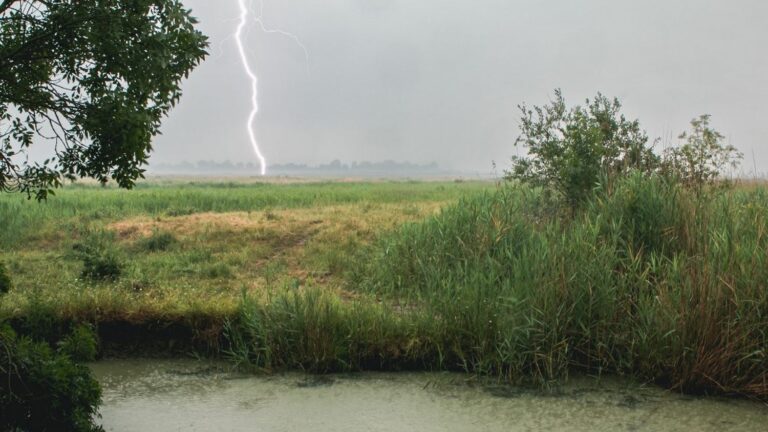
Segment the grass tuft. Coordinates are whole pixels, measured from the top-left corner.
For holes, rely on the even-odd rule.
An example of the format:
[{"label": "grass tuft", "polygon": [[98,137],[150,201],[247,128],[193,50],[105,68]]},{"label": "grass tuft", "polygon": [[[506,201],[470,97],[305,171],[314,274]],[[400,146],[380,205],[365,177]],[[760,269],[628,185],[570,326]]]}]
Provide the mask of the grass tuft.
[{"label": "grass tuft", "polygon": [[138,245],[140,249],[149,252],[159,252],[166,251],[178,243],[178,241],[174,234],[169,232],[154,230],[150,236],[146,237],[139,241]]}]

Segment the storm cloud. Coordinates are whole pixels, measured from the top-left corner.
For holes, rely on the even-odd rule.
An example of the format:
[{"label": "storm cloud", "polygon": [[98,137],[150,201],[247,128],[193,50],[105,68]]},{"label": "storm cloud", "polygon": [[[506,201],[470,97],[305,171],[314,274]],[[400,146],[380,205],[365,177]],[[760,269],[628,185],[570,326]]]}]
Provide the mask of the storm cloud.
[{"label": "storm cloud", "polygon": [[[697,114],[711,113],[714,126],[745,154],[744,175],[768,172],[768,120],[768,58],[764,52],[768,41],[768,3],[761,1],[662,0],[632,1],[586,0],[575,1],[505,0],[450,1],[424,0],[264,0],[264,20],[266,25],[295,33],[309,50],[308,65],[301,50],[290,38],[261,32],[253,25],[245,38],[259,77],[260,111],[255,130],[269,163],[326,163],[336,158],[345,161],[378,161],[388,159],[421,163],[438,162],[442,167],[488,173],[494,160],[502,170],[516,151],[513,144],[518,132],[518,103],[545,104],[560,87],[569,103],[579,103],[599,92],[620,98],[629,117],[638,118],[650,135],[671,143]],[[210,57],[184,82],[184,97],[163,126],[163,135],[156,139],[152,164],[204,160],[256,162],[244,126],[249,108],[249,86],[240,64],[232,35],[238,19],[237,1],[185,0],[211,39]]]}]

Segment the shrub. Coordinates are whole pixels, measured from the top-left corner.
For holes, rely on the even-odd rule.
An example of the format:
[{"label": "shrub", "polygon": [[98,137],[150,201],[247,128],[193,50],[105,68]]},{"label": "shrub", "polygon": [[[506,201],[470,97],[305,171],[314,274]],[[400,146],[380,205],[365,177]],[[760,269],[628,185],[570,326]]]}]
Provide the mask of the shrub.
[{"label": "shrub", "polygon": [[36,342],[24,337],[18,337],[7,325],[0,329],[0,372],[4,378],[0,382],[0,430],[20,431],[69,431],[82,432],[103,430],[93,423],[101,398],[101,391],[98,382],[92,378],[89,369],[85,366],[76,364],[68,356],[54,353],[46,343]]},{"label": "shrub", "polygon": [[679,180],[684,185],[700,192],[704,186],[713,184],[723,173],[727,168],[736,168],[743,156],[734,146],[724,143],[724,136],[709,125],[710,115],[702,115],[691,121],[691,131],[683,132],[678,138],[684,142],[681,146],[665,149],[663,164],[665,173]]},{"label": "shrub", "polygon": [[98,346],[96,334],[90,326],[83,324],[73,327],[70,334],[65,337],[59,344],[58,351],[62,354],[66,355],[74,361],[83,362],[92,361],[96,359]]},{"label": "shrub", "polygon": [[6,268],[4,264],[0,261],[0,294],[6,293],[11,290],[12,285],[10,277]]},{"label": "shrub", "polygon": [[82,277],[92,280],[115,280],[119,278],[124,268],[124,265],[114,244],[114,234],[102,231],[90,233],[86,236],[83,242],[76,244],[73,248],[77,257],[83,261]]},{"label": "shrub", "polygon": [[28,311],[23,318],[19,321],[17,329],[20,333],[35,340],[44,341],[52,344],[59,340],[65,335],[68,330],[66,325],[62,320],[56,309],[57,305],[42,296],[40,291],[33,291],[29,297]]},{"label": "shrub", "polygon": [[612,178],[633,169],[649,172],[656,168],[660,160],[648,144],[648,137],[641,129],[637,120],[629,121],[620,113],[621,105],[618,99],[611,99],[599,94],[592,100],[587,99],[585,105],[567,109],[561,90],[555,90],[555,100],[546,106],[529,108],[525,105],[521,105],[520,135],[514,144],[523,146],[528,153],[527,157],[513,157],[512,168],[505,173],[506,178],[554,190],[561,194],[573,208],[585,201],[602,176],[607,175]]}]

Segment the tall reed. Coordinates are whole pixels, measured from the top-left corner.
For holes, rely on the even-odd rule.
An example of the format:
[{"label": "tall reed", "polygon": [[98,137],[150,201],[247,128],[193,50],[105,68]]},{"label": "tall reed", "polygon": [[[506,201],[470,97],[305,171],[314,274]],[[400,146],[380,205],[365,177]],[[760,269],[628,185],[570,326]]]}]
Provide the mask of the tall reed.
[{"label": "tall reed", "polygon": [[592,200],[576,215],[565,214],[542,192],[513,187],[465,200],[425,222],[406,226],[371,250],[353,280],[356,287],[396,302],[424,310],[434,321],[431,338],[441,340],[440,350],[448,368],[457,365],[470,372],[493,374],[512,382],[533,381],[545,385],[577,372],[624,374],[689,391],[711,391],[768,396],[768,195],[763,191],[712,192],[702,199],[663,179],[638,175],[628,177],[608,189],[597,189]]}]

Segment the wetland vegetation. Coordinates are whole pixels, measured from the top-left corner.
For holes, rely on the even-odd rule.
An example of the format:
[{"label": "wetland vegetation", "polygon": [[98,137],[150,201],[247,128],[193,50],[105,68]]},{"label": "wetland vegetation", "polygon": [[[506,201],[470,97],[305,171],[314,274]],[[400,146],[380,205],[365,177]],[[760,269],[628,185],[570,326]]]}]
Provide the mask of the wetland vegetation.
[{"label": "wetland vegetation", "polygon": [[101,335],[101,348],[116,354],[198,353],[224,356],[244,367],[270,371],[296,369],[318,372],[366,370],[455,370],[495,376],[507,382],[552,385],[574,373],[625,375],[692,392],[721,392],[763,397],[768,395],[766,340],[768,293],[765,288],[768,233],[768,196],[761,186],[709,191],[705,199],[673,182],[633,175],[596,194],[573,216],[563,217],[563,209],[538,188],[480,182],[267,184],[147,184],[132,192],[86,186],[65,188],[55,200],[40,204],[4,195],[0,207],[6,220],[35,220],[3,234],[3,260],[13,285],[2,301],[3,317],[21,331],[52,341],[62,338],[73,325],[87,322]]}]

